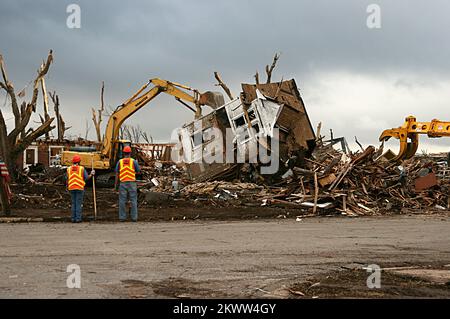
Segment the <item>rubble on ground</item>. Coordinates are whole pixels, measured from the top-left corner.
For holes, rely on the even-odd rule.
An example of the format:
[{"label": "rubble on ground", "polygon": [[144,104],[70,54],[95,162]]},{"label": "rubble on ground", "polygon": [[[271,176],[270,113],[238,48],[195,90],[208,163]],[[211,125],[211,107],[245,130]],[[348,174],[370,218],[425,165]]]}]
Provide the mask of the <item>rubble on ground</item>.
[{"label": "rubble on ground", "polygon": [[[382,149],[377,150],[372,146],[353,154],[347,154],[334,148],[331,143],[318,145],[310,158],[305,159],[305,166],[289,166],[289,161],[286,165],[287,173],[282,181],[272,185],[263,180],[259,183],[242,182],[238,179],[231,181],[216,180],[196,183],[189,179],[185,170],[182,166],[156,161],[143,166],[139,187],[141,195],[138,202],[142,206],[155,204],[162,205],[176,199],[208,206],[241,206],[280,207],[298,211],[298,214],[362,216],[387,214],[404,210],[416,210],[443,211],[449,209],[450,174],[445,156],[432,155],[428,156],[418,155],[400,164],[389,162],[381,153]],[[14,196],[14,206],[21,208],[54,208],[69,209],[70,199],[56,167],[44,173],[32,173],[27,181]],[[111,199],[101,203],[107,207],[116,205],[115,193],[111,191]],[[59,172],[63,174],[64,170],[60,168]]]},{"label": "rubble on ground", "polygon": [[449,196],[450,190],[450,180],[447,175],[437,178],[437,172],[443,173],[443,163],[435,161],[432,157],[417,156],[400,164],[387,161],[380,154],[381,148],[377,151],[372,145],[360,152],[349,156],[342,152],[337,151],[329,145],[322,145],[317,148],[311,159],[307,159],[306,168],[292,167],[292,176],[289,176],[283,186],[283,190],[271,198],[267,198],[266,204],[277,203],[284,203],[289,205],[296,204],[300,207],[308,207],[316,211],[330,210],[343,215],[355,216],[362,215],[377,215],[392,211],[400,211],[404,209],[427,209],[446,210],[450,208]]}]

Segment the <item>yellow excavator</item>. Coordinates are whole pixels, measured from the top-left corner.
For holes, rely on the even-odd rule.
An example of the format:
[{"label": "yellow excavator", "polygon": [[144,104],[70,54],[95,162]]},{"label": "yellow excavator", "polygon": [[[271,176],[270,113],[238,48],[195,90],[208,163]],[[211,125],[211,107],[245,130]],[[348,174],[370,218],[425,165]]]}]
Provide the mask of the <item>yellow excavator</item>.
[{"label": "yellow excavator", "polygon": [[[202,94],[197,90],[184,85],[156,78],[150,80],[127,100],[116,108],[109,118],[104,136],[103,141],[99,150],[94,150],[87,148],[74,148],[68,151],[62,151],[61,164],[67,166],[72,164],[72,159],[75,154],[81,156],[81,165],[101,171],[99,173],[111,171],[122,156],[122,150],[125,145],[131,146],[131,141],[119,140],[120,128],[123,122],[161,93],[165,93],[173,96],[178,101],[195,113],[195,118],[201,117],[201,106],[206,105],[215,109],[224,104],[224,99],[221,93],[208,91]],[[192,103],[194,107],[191,106],[187,103]]]},{"label": "yellow excavator", "polygon": [[408,116],[403,125],[397,128],[388,129],[383,131],[379,138],[380,142],[388,141],[392,137],[400,140],[400,149],[397,155],[390,160],[393,161],[399,161],[408,159],[414,156],[418,148],[419,134],[425,134],[431,138],[435,138],[447,136],[450,136],[450,122],[445,122],[435,119],[430,122],[417,122],[415,116]]}]

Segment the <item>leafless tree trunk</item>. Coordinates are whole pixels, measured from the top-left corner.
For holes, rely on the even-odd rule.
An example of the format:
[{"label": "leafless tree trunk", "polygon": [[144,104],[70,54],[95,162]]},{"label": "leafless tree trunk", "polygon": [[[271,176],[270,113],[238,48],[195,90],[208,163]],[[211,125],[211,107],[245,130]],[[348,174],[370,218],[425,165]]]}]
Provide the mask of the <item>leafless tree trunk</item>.
[{"label": "leafless tree trunk", "polygon": [[87,140],[88,140],[88,136],[91,128],[91,126],[88,120],[86,118],[85,125],[85,135],[84,139]]},{"label": "leafless tree trunk", "polygon": [[69,129],[70,127],[65,128],[65,121],[64,121],[59,109],[60,104],[59,101],[59,97],[56,93],[55,90],[52,94],[51,91],[49,94],[54,105],[54,110],[57,122],[57,139],[60,143],[61,142],[65,139],[64,138],[65,131]]},{"label": "leafless tree trunk", "polygon": [[266,83],[271,83],[271,81],[272,73],[280,56],[280,54],[276,53],[274,56],[272,63],[272,64],[269,68],[269,65],[266,65],[266,69],[267,79]]},{"label": "leafless tree trunk", "polygon": [[52,51],[50,51],[45,62],[40,67],[37,75],[34,81],[32,98],[30,102],[24,103],[19,107],[13,83],[9,81],[2,55],[0,55],[0,65],[2,76],[0,83],[0,88],[6,91],[11,101],[11,108],[14,115],[14,128],[9,133],[5,121],[2,111],[0,109],[0,152],[13,178],[15,178],[16,164],[18,158],[29,145],[41,136],[46,134],[55,127],[50,125],[54,119],[49,117],[43,121],[40,126],[35,129],[31,128],[27,129],[32,114],[36,112],[36,107],[40,85],[42,80],[48,72],[53,59]]},{"label": "leafless tree trunk", "polygon": [[153,139],[151,135],[149,139],[149,136],[147,135],[147,131],[146,133],[145,131],[141,133],[143,138],[145,142],[145,143],[149,144],[153,144]]},{"label": "leafless tree trunk", "polygon": [[140,143],[142,137],[146,143],[153,143],[153,139],[150,135],[150,139],[147,134],[139,125],[135,126],[131,125],[122,125],[120,128],[119,135],[119,139],[128,140],[132,142],[133,143]]},{"label": "leafless tree trunk", "polygon": [[216,86],[220,86],[226,93],[230,100],[233,100],[234,98],[230,90],[227,85],[223,82],[218,72],[214,72],[214,75],[217,81],[218,81],[218,85],[217,83]]},{"label": "leafless tree trunk", "polygon": [[131,140],[131,139],[128,126],[126,125],[122,125],[120,128],[120,139],[123,140]]},{"label": "leafless tree trunk", "polygon": [[[48,99],[47,90],[44,78],[41,78],[40,83],[43,96],[43,97],[44,117],[40,116],[41,120],[41,123],[43,123],[50,118],[49,114]],[[45,137],[47,140],[50,139],[50,136],[49,132],[45,132]],[[43,63],[41,66],[42,69],[43,65]]]},{"label": "leafless tree trunk", "polygon": [[139,143],[141,138],[142,132],[141,128],[138,126],[132,126],[131,129],[131,133],[132,137],[131,141],[135,143]]},{"label": "leafless tree trunk", "polygon": [[257,70],[254,76],[255,78],[255,83],[258,84],[260,84],[259,78],[259,74]]},{"label": "leafless tree trunk", "polygon": [[100,95],[101,104],[100,109],[98,109],[96,114],[96,110],[92,107],[92,118],[96,132],[98,142],[102,142],[101,125],[102,119],[102,115],[104,111],[104,81],[102,81],[101,96]]}]

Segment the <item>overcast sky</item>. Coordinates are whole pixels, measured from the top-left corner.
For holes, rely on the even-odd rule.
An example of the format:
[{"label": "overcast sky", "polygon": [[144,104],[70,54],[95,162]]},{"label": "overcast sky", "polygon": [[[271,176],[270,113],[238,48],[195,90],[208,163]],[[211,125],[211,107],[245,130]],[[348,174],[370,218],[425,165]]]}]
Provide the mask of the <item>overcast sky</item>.
[{"label": "overcast sky", "polygon": [[[313,126],[322,121],[322,133],[333,129],[335,136],[344,136],[351,142],[357,137],[365,145],[376,144],[381,130],[401,125],[407,115],[415,115],[419,120],[426,121],[436,118],[450,121],[450,18],[450,2],[446,0],[422,1],[405,0],[289,1],[214,1],[210,0],[186,1],[98,1],[0,0],[0,52],[4,57],[9,75],[18,91],[32,80],[39,65],[51,48],[54,52],[54,62],[49,72],[47,87],[59,94],[63,114],[72,135],[84,136],[86,119],[91,123],[91,107],[99,105],[100,81],[105,81],[105,103],[112,107],[119,105],[150,78],[157,77],[185,84],[203,91],[215,90],[213,72],[219,71],[236,96],[240,90],[240,83],[254,81],[253,76],[257,69],[264,80],[264,66],[271,62],[274,52],[282,52],[273,80],[293,78],[297,81]],[[161,96],[125,123],[142,126],[156,141],[168,141],[172,130],[193,118],[193,114],[169,96]],[[69,29],[66,24],[67,17],[66,8],[73,2],[81,7],[81,29]],[[381,29],[367,28],[367,6],[374,3],[381,7]],[[438,151],[450,149],[450,139],[430,140],[422,136],[419,149]],[[9,107],[3,91],[0,96],[0,106],[8,119]],[[26,99],[30,98],[32,89],[28,89]],[[94,139],[94,130],[90,129],[90,137]]]}]

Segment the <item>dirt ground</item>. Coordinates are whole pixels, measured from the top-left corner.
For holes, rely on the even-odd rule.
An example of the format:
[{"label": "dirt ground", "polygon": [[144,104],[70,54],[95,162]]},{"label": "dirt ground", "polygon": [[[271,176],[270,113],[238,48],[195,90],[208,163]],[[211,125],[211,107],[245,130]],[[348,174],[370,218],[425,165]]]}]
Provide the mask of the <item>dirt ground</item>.
[{"label": "dirt ground", "polygon": [[[288,218],[311,213],[295,209],[288,209],[276,206],[262,207],[260,201],[254,202],[230,200],[212,200],[208,198],[190,198],[171,196],[163,197],[164,193],[160,199],[154,199],[149,203],[145,202],[145,196],[141,193],[138,201],[140,221],[208,220],[234,220],[268,218]],[[29,184],[13,190],[16,195],[12,206],[13,208],[11,218],[38,218],[47,222],[60,221],[70,221],[70,197],[63,187],[52,185],[33,185]],[[97,192],[97,221],[118,221],[118,193],[111,189],[99,188]],[[86,189],[83,212],[83,219],[87,221],[94,220],[94,211],[92,189]],[[4,216],[0,216],[0,221]]]},{"label": "dirt ground", "polygon": [[[190,220],[167,222],[118,223],[114,222],[87,222],[80,224],[62,223],[0,223],[0,298],[7,298],[234,298],[339,298],[357,297],[380,298],[450,297],[450,215],[417,215],[410,216],[347,218],[302,218],[299,222],[294,218],[228,221]],[[370,264],[377,264],[382,268],[380,280],[381,288],[368,289],[366,283],[369,273],[363,268]],[[81,289],[69,289],[66,285],[69,264],[78,264],[81,270]]]},{"label": "dirt ground", "polygon": [[[216,199],[210,193],[203,196],[188,197],[184,196],[176,196],[172,194],[160,193],[149,201],[145,200],[145,193],[141,192],[138,201],[140,221],[165,221],[188,220],[241,220],[275,218],[286,219],[301,217],[324,216],[341,216],[340,212],[334,209],[324,210],[320,209],[313,215],[310,208],[300,208],[296,206],[290,206],[274,204],[263,206],[261,200],[252,200],[252,196],[243,198],[222,200]],[[37,219],[47,222],[70,221],[70,196],[63,186],[55,185],[42,185],[26,184],[13,187],[15,196],[13,200],[11,217],[16,221],[31,219]],[[118,221],[118,193],[111,189],[105,188],[97,188],[97,221]],[[436,209],[414,210],[404,208],[400,210],[384,211],[382,216],[392,216],[418,214],[426,214],[442,216],[448,215],[448,211],[441,211]],[[94,210],[92,189],[86,188],[83,209],[83,220],[88,221],[94,220]],[[0,215],[0,223],[9,220]]]}]

